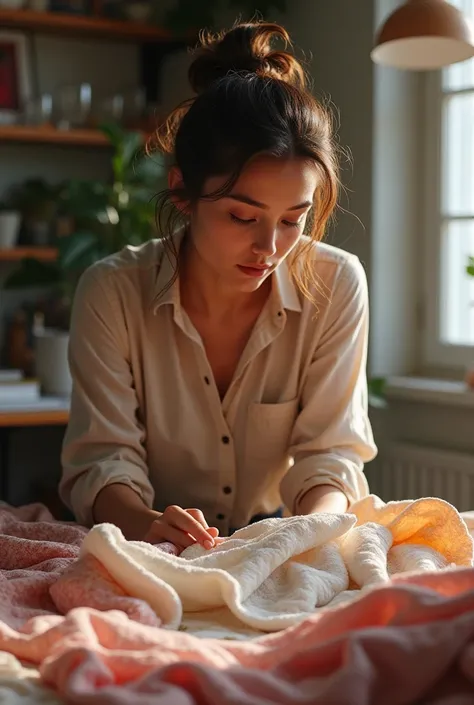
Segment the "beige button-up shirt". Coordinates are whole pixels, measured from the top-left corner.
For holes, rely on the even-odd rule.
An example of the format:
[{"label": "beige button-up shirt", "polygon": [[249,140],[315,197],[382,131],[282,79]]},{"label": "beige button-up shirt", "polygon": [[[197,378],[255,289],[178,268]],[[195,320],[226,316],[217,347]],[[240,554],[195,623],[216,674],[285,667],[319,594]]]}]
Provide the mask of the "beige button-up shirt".
[{"label": "beige button-up shirt", "polygon": [[63,446],[60,494],[80,522],[91,525],[93,503],[100,490],[109,483],[125,483],[139,493],[147,505],[161,511],[169,504],[201,508],[209,524],[217,526],[222,534],[246,524],[257,513],[272,513],[283,503],[292,512],[297,512],[299,498],[310,488],[327,483],[343,490],[351,503],[369,492],[362,466],[377,454],[367,413],[366,356],[368,332],[368,299],[365,273],[357,257],[322,243],[314,246],[314,264],[321,284],[316,306],[298,292],[284,261],[272,276],[272,292],[254,328],[224,399],[220,399],[200,336],[181,305],[179,280],[166,289],[174,271],[159,239],[138,247],[131,247],[92,266],[82,278],[75,297],[70,340],[70,366],[73,379],[71,414]]}]

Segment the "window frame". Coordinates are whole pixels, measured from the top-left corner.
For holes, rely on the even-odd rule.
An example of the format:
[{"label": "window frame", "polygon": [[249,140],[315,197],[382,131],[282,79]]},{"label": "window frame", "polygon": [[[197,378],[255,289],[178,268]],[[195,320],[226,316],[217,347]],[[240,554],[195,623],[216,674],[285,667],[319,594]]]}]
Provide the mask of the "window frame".
[{"label": "window frame", "polygon": [[460,345],[443,342],[441,338],[442,256],[444,222],[470,219],[472,215],[456,217],[444,217],[442,205],[442,137],[444,128],[443,113],[445,96],[466,93],[474,93],[474,88],[465,89],[443,90],[443,71],[426,74],[423,118],[424,132],[423,149],[424,153],[422,178],[423,182],[423,213],[422,244],[420,251],[422,278],[422,291],[421,295],[423,316],[422,347],[422,365],[428,368],[446,368],[454,370],[464,370],[474,364],[474,345]]}]

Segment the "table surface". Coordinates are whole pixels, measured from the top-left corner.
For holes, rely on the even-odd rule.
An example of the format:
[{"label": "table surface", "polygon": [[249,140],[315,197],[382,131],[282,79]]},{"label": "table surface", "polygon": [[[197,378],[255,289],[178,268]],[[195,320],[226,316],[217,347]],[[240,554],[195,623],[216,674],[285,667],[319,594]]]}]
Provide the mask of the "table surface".
[{"label": "table surface", "polygon": [[69,418],[69,409],[50,409],[29,411],[25,410],[17,409],[0,412],[0,428],[17,427],[31,427],[42,426],[67,425]]}]

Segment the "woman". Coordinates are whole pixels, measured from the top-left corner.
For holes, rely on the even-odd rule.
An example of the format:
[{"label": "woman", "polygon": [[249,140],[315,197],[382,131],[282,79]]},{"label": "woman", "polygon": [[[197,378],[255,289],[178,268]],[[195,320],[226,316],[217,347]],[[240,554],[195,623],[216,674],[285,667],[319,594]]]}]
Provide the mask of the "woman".
[{"label": "woman", "polygon": [[83,275],[75,298],[70,341],[70,363],[74,384],[70,421],[64,443],[61,497],[84,525],[108,521],[119,526],[127,538],[152,542],[169,541],[181,549],[196,541],[211,549],[217,538],[264,516],[281,516],[282,502],[290,513],[345,512],[354,501],[369,492],[362,468],[376,453],[367,413],[366,355],[368,323],[367,283],[357,257],[319,242],[337,201],[338,183],[336,154],[328,115],[306,88],[303,70],[292,54],[269,48],[274,35],[288,41],[287,33],[278,24],[240,24],[224,35],[204,42],[188,72],[196,98],[173,112],[157,136],[162,149],[173,157],[168,190],[159,200],[160,239],[121,252],[93,266]]}]

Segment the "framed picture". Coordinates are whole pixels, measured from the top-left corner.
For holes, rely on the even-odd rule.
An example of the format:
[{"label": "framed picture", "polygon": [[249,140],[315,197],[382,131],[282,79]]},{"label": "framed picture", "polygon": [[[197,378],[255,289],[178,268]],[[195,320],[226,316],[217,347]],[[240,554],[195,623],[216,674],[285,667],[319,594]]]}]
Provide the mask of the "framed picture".
[{"label": "framed picture", "polygon": [[31,97],[32,86],[31,69],[29,58],[28,45],[26,36],[18,32],[2,30],[0,34],[0,124],[12,124],[17,122],[26,103]]}]

